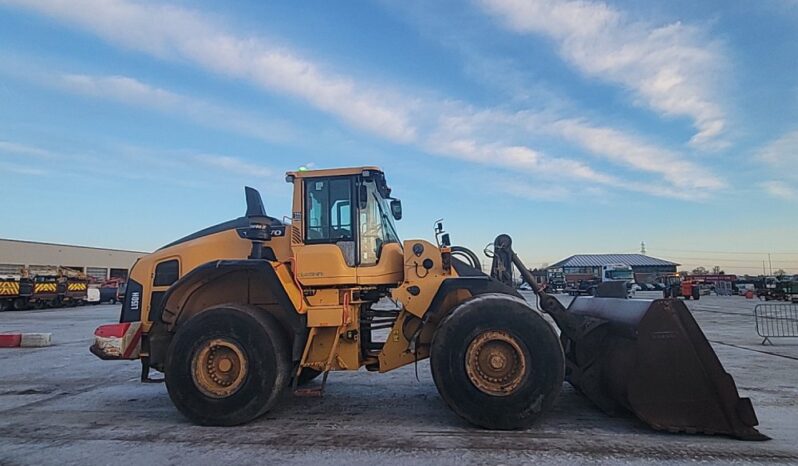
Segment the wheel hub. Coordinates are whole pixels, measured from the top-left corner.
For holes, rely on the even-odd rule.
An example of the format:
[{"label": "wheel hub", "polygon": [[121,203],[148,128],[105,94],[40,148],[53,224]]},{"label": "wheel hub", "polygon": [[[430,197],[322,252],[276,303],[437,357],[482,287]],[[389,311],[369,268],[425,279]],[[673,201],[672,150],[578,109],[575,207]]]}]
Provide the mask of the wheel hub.
[{"label": "wheel hub", "polygon": [[466,352],[466,371],[470,380],[475,387],[484,393],[495,396],[506,396],[511,394],[520,387],[526,372],[526,357],[518,340],[506,331],[492,330],[484,332],[473,339]]},{"label": "wheel hub", "polygon": [[229,396],[236,392],[242,385],[247,373],[247,359],[240,346],[235,342],[225,339],[215,339],[204,342],[195,353],[192,362],[192,375],[194,383],[205,395],[215,398],[221,398]]}]

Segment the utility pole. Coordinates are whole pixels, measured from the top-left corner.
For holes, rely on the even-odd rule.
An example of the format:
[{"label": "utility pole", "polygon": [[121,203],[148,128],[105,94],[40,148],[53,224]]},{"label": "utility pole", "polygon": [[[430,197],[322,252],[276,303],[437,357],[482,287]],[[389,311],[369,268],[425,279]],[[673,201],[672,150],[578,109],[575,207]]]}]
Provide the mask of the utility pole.
[{"label": "utility pole", "polygon": [[771,277],[773,274],[771,258],[771,255],[772,254],[768,253],[768,261],[770,273]]}]

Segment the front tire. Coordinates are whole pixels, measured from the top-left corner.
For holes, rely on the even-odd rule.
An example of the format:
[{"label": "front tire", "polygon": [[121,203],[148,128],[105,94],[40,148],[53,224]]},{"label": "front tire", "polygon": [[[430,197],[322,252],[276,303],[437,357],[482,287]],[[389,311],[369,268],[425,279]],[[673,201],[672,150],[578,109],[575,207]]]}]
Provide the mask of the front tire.
[{"label": "front tire", "polygon": [[442,322],[433,339],[430,358],[433,379],[442,398],[454,412],[472,424],[489,429],[518,429],[528,427],[552,407],[561,389],[564,378],[564,355],[557,335],[545,320],[520,299],[506,295],[490,294],[476,297],[461,304]]},{"label": "front tire", "polygon": [[205,310],[181,325],[170,346],[166,361],[165,380],[170,397],[179,411],[195,424],[226,426],[243,424],[260,416],[273,407],[282,391],[288,384],[291,369],[289,341],[277,320],[262,309],[248,306],[226,305]]}]

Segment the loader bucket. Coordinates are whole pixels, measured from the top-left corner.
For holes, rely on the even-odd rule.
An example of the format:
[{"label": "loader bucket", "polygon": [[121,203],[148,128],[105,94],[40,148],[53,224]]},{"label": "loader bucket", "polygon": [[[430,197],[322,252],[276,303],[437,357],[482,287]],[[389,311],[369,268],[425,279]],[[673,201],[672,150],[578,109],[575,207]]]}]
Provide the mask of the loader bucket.
[{"label": "loader bucket", "polygon": [[567,310],[568,318],[581,322],[581,331],[561,336],[568,361],[567,379],[603,410],[612,415],[628,410],[653,428],[668,431],[727,435],[744,440],[765,440],[769,439],[754,428],[759,423],[749,398],[740,398],[733,379],[724,369],[705,336],[683,302],[673,299],[646,300],[580,297],[575,299]]}]

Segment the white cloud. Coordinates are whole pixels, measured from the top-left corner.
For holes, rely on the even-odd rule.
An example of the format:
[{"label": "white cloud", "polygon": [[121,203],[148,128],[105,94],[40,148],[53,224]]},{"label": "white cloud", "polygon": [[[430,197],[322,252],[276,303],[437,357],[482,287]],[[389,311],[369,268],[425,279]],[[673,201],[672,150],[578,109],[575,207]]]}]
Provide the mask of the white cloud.
[{"label": "white cloud", "polygon": [[50,151],[42,148],[10,141],[0,140],[0,153],[8,153],[25,156],[48,159],[56,157],[58,156]]},{"label": "white cloud", "polygon": [[490,181],[489,184],[493,190],[504,192],[518,198],[523,199],[537,201],[543,200],[550,201],[561,201],[569,199],[573,195],[572,191],[561,185],[555,185],[551,184],[545,185],[533,185],[516,179],[509,182]]},{"label": "white cloud", "polygon": [[[263,182],[266,177],[273,181],[282,180],[272,168],[237,157],[228,155],[201,153],[189,150],[173,150],[155,149],[137,146],[115,144],[105,147],[98,147],[89,142],[90,150],[69,151],[59,155],[44,148],[16,141],[0,140],[0,153],[7,152],[31,155],[48,159],[47,170],[42,169],[41,160],[34,164],[24,165],[0,161],[0,173],[6,171],[19,174],[41,176],[50,174],[52,170],[63,176],[94,176],[98,175],[153,182],[165,180],[182,186],[194,188],[207,188],[209,180],[218,180],[219,174],[228,174],[240,180],[249,180],[253,182]],[[107,168],[110,158],[116,169],[109,172]],[[102,156],[95,155],[102,152]]]},{"label": "white cloud", "polygon": [[209,154],[197,154],[191,158],[210,167],[224,170],[232,174],[256,177],[270,177],[274,175],[274,171],[269,168],[259,165],[250,163],[234,157]]},{"label": "white cloud", "polygon": [[[396,96],[391,96],[346,77],[337,75],[283,48],[260,38],[236,35],[216,22],[193,11],[173,6],[130,2],[125,0],[37,0],[21,1],[11,0],[6,2],[38,10],[43,13],[88,29],[106,39],[130,48],[153,54],[160,57],[185,60],[212,72],[248,81],[269,91],[292,95],[355,126],[398,142],[408,142],[414,138],[415,131],[405,110],[412,104]],[[132,86],[127,89],[135,92],[139,90]]]},{"label": "white cloud", "polygon": [[[273,46],[262,39],[232,34],[207,17],[178,7],[135,3],[122,0],[56,0],[50,1],[35,0],[28,2],[14,2],[88,29],[105,39],[167,59],[192,62],[208,71],[246,80],[268,91],[294,95],[350,124],[393,141],[411,143],[432,154],[525,172],[533,180],[576,180],[585,186],[598,185],[661,196],[683,198],[682,187],[700,190],[692,196],[699,197],[721,185],[712,175],[683,160],[678,154],[661,149],[616,130],[543,113],[507,112],[497,109],[478,109],[462,103],[438,99],[419,99],[388,88],[377,87],[328,71],[284,48]],[[209,105],[190,101],[187,97],[122,76],[65,75],[62,84],[73,91],[113,99],[134,105],[147,105],[166,111],[184,111],[189,115],[201,114]],[[626,179],[597,170],[580,160],[547,154],[530,146],[529,134],[555,134],[603,158],[632,169],[664,175],[666,183],[653,183]],[[217,110],[214,121],[225,120],[223,111]]]},{"label": "white cloud", "polygon": [[11,163],[0,162],[0,173],[6,172],[20,175],[37,176],[44,176],[49,174],[48,171],[36,168],[30,166]]},{"label": "white cloud", "polygon": [[798,200],[798,191],[792,186],[782,181],[772,180],[761,183],[761,187],[770,195],[773,197],[785,200]]},{"label": "white cloud", "polygon": [[726,117],[715,91],[723,77],[724,58],[719,43],[709,41],[698,28],[678,22],[662,26],[657,26],[632,19],[622,12],[602,2],[585,0],[479,0],[486,10],[500,18],[509,29],[521,33],[530,33],[542,35],[554,41],[562,58],[584,74],[619,84],[632,92],[636,100],[666,116],[684,116],[692,119],[697,132],[690,141],[697,146],[718,147],[726,144],[720,139],[727,126]]},{"label": "white cloud", "polygon": [[798,182],[798,172],[796,168],[798,164],[798,129],[788,132],[769,143],[757,151],[755,155],[756,159],[767,165],[773,173],[774,177],[780,178],[760,183],[760,187],[766,192],[773,197],[785,200],[798,200],[798,188],[795,187]]},{"label": "white cloud", "polygon": [[763,147],[756,154],[759,159],[774,168],[780,170],[780,174],[785,175],[791,175],[798,178],[798,170],[795,169],[798,167],[798,129],[786,133]]},{"label": "white cloud", "polygon": [[533,174],[559,178],[575,178],[580,180],[602,184],[617,184],[616,180],[612,177],[596,171],[583,163],[573,160],[547,157],[539,152],[524,146],[510,146],[499,144],[481,143],[472,139],[444,139],[430,144],[427,148],[431,152],[446,156],[451,156],[490,166],[520,170]]},{"label": "white cloud", "polygon": [[128,105],[153,109],[163,112],[180,115],[203,126],[231,131],[270,142],[283,142],[298,138],[297,131],[284,121],[264,119],[238,110],[218,105],[148,84],[128,76],[100,76],[81,74],[64,74],[56,77],[56,82],[49,82],[44,75],[40,78],[48,84],[52,84],[72,92],[119,102]]},{"label": "white cloud", "polygon": [[[708,168],[688,160],[679,152],[659,147],[638,136],[576,118],[564,118],[548,112],[484,110],[465,108],[450,108],[444,113],[432,137],[433,142],[429,151],[459,155],[470,160],[483,160],[493,164],[556,176],[573,178],[614,187],[668,197],[689,198],[705,197],[708,193],[723,188],[726,184]],[[549,157],[525,147],[520,143],[507,145],[506,141],[523,141],[532,135],[557,136],[595,156],[631,170],[662,175],[666,183],[650,184],[624,180],[594,170],[584,163],[575,160]],[[492,140],[505,141],[501,144],[486,142]]]},{"label": "white cloud", "polygon": [[723,187],[725,183],[706,168],[686,160],[678,153],[649,144],[638,137],[632,136],[611,128],[596,126],[578,119],[563,119],[550,123],[547,127],[592,152],[615,162],[637,170],[660,174],[674,187],[684,189],[715,190]]}]

